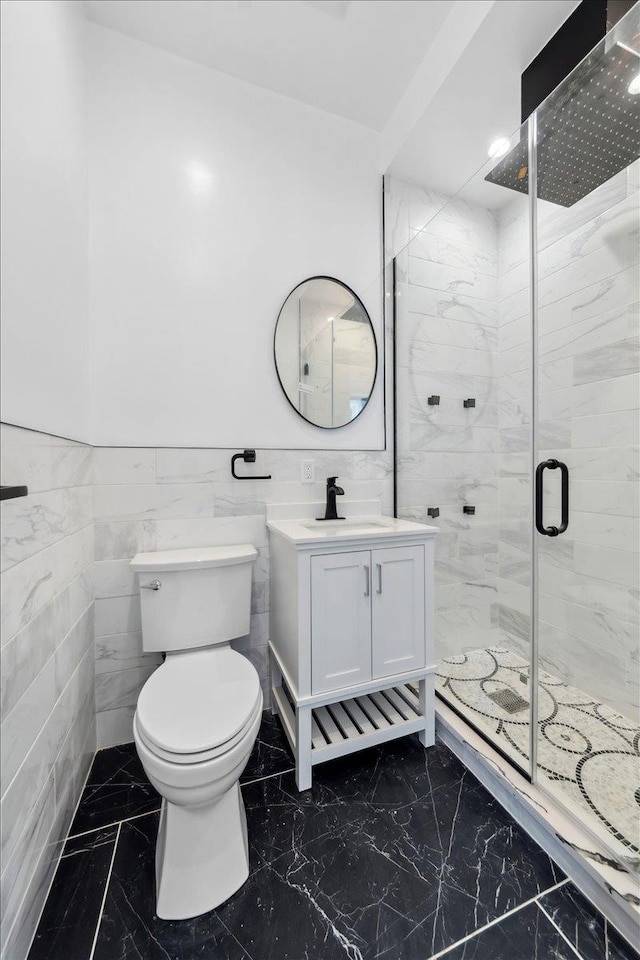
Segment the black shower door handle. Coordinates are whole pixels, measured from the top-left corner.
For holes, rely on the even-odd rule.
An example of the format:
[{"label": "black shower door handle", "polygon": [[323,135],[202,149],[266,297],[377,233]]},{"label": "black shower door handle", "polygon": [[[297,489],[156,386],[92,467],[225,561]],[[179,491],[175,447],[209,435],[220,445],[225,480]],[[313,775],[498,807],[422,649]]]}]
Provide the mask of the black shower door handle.
[{"label": "black shower door handle", "polygon": [[[569,473],[566,464],[556,459],[549,459],[539,463],[536,469],[535,488],[535,522],[537,531],[543,535],[555,537],[567,530],[569,521]],[[545,469],[557,469],[561,470],[561,523],[559,527],[554,526],[544,527],[543,510],[544,493],[543,482]]]}]

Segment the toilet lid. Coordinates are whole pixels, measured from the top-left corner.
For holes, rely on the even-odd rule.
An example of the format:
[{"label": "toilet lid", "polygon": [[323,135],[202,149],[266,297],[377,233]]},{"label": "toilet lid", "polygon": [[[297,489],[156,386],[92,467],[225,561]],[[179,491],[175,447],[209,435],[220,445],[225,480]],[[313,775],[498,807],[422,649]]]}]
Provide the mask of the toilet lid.
[{"label": "toilet lid", "polygon": [[261,693],[258,674],[248,659],[229,648],[218,648],[173,655],[151,676],[142,689],[137,704],[137,721],[144,738],[164,751],[176,754],[196,754],[219,747],[239,734],[253,715]]}]

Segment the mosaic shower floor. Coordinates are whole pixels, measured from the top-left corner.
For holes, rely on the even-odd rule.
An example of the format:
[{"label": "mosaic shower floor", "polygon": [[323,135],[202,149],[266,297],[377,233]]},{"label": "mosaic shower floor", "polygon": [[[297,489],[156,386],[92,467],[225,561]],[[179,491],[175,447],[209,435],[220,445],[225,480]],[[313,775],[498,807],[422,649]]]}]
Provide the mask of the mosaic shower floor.
[{"label": "mosaic shower floor", "polygon": [[[640,727],[587,694],[540,670],[539,674],[538,759],[539,777],[544,777],[546,787],[572,809],[582,815],[593,831],[605,841],[618,856],[640,873]],[[438,661],[436,688],[443,698],[521,767],[527,767],[529,756],[529,716],[530,688],[527,663],[522,656],[502,647],[488,647]]]}]

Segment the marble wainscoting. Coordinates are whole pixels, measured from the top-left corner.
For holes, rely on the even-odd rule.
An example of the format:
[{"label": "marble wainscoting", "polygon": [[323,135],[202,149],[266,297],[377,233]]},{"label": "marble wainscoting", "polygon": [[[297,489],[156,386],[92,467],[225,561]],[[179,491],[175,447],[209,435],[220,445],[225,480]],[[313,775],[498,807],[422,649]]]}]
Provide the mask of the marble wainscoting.
[{"label": "marble wainscoting", "polygon": [[[132,717],[140,688],[160,662],[159,656],[143,654],[138,589],[128,561],[139,551],[246,542],[253,542],[259,553],[253,575],[251,634],[234,642],[234,647],[249,657],[259,672],[267,704],[269,699],[267,646],[269,637],[269,551],[265,520],[266,504],[324,501],[326,476],[338,475],[348,499],[379,499],[384,513],[392,513],[392,457],[385,452],[258,451],[255,465],[239,465],[245,473],[272,474],[271,481],[238,481],[231,478],[230,459],[235,450],[213,449],[95,448],[95,557],[96,635],[95,656],[98,745],[103,747],[132,740]],[[314,460],[316,483],[301,483],[301,460]]]},{"label": "marble wainscoting", "polygon": [[[492,613],[497,600],[498,529],[499,525],[497,362],[498,348],[498,270],[496,217],[490,210],[391,178],[386,178],[387,257],[396,256],[396,376],[399,516],[437,525],[441,531],[436,543],[436,603],[435,626],[437,657],[449,656],[498,639]],[[439,507],[440,516],[432,520],[427,513],[428,507]],[[464,505],[475,506],[475,515],[464,515]],[[476,406],[464,408],[463,400],[473,398]],[[428,403],[434,394],[440,398],[437,405]]]},{"label": "marble wainscoting", "polygon": [[0,433],[2,483],[8,485],[28,485],[29,496],[2,503],[2,644],[0,655],[2,698],[0,735],[2,784],[1,813],[2,958],[22,960],[26,953],[95,750],[93,586],[92,448],[86,445],[3,424]]},{"label": "marble wainscoting", "polygon": [[[539,538],[540,652],[542,668],[636,722],[640,705],[640,641],[638,497],[640,412],[640,291],[637,172],[638,162],[568,209],[539,202],[539,459],[555,457],[567,463],[570,473],[570,521],[568,531],[557,539]],[[500,212],[499,227],[499,417],[500,527],[498,597],[493,618],[520,649],[529,644],[530,562],[531,547],[528,514],[530,499],[530,331],[526,201],[518,198]],[[544,496],[547,521],[560,514],[558,477],[549,474]]]}]

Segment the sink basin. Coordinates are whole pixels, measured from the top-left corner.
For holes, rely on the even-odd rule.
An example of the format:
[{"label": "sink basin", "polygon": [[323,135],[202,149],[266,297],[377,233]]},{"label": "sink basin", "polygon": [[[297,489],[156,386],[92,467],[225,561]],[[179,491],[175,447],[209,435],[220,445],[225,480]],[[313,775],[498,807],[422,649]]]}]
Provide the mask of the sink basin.
[{"label": "sink basin", "polygon": [[374,520],[370,520],[364,519],[360,520],[354,519],[344,519],[346,520],[326,521],[316,521],[300,524],[306,529],[316,532],[331,532],[339,530],[344,532],[366,528],[387,528],[388,524]]}]

